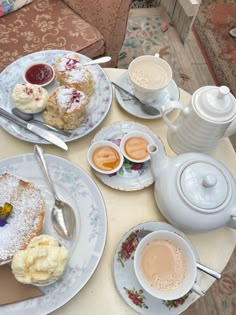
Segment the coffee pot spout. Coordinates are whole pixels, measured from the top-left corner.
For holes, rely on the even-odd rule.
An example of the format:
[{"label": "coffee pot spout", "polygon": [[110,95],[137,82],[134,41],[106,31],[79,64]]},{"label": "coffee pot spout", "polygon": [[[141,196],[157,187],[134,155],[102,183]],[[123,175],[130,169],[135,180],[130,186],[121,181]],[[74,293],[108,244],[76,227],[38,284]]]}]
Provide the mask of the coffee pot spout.
[{"label": "coffee pot spout", "polygon": [[166,155],[163,145],[160,143],[157,144],[149,144],[147,149],[150,155],[151,163],[151,169],[154,180],[158,179],[163,170],[164,170],[168,167],[170,160]]}]

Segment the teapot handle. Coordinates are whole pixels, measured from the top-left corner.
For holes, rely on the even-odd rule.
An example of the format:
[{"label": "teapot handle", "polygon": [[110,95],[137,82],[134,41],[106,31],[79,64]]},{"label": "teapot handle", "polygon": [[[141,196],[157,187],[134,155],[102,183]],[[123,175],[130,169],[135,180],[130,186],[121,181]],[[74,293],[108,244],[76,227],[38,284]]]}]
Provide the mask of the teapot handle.
[{"label": "teapot handle", "polygon": [[184,109],[182,105],[177,101],[172,101],[168,102],[162,106],[160,111],[163,119],[167,125],[171,130],[176,131],[177,127],[177,126],[172,123],[167,116],[167,115],[170,111],[171,110],[175,109],[179,109],[183,111],[184,111]]},{"label": "teapot handle", "polygon": [[230,228],[236,229],[236,206],[233,206],[231,210],[230,219],[227,224],[227,226],[232,227]]}]

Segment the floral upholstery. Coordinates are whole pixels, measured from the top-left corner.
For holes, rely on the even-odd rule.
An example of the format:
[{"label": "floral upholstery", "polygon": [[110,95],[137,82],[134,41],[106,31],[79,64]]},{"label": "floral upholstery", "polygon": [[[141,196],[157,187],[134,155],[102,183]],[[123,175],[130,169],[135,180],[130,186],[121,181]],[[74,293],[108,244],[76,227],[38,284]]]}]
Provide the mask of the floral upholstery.
[{"label": "floral upholstery", "polygon": [[[92,58],[104,55],[109,55],[113,58],[108,66],[117,66],[118,55],[124,39],[131,0],[93,0],[83,1],[79,0],[75,1],[49,0],[34,0],[33,2],[16,11],[4,16],[0,18],[0,72],[8,65],[20,57],[37,51],[51,49],[64,49],[79,52]],[[93,9],[96,8],[96,13]],[[107,2],[107,8],[105,2]]]}]

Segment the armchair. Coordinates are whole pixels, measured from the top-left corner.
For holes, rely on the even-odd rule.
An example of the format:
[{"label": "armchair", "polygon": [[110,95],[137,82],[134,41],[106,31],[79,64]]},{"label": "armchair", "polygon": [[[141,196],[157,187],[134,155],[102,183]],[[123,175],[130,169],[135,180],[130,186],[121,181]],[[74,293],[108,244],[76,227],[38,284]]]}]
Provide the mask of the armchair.
[{"label": "armchair", "polygon": [[129,12],[132,0],[33,0],[31,3],[9,14],[0,17],[0,72],[8,65],[20,57],[40,50],[57,49],[62,49],[76,51],[89,57],[94,58],[105,55],[109,55],[113,59],[104,66],[108,67],[117,67],[118,56],[124,40]]}]

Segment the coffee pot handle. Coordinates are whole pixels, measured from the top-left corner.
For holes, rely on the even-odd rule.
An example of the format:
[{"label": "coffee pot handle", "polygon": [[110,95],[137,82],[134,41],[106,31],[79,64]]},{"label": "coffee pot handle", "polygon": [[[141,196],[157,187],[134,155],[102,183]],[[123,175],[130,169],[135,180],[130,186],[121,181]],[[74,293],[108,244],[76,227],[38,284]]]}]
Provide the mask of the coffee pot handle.
[{"label": "coffee pot handle", "polygon": [[179,109],[183,111],[183,106],[177,101],[171,101],[169,102],[168,102],[162,106],[160,111],[163,119],[167,125],[171,130],[175,131],[177,130],[177,126],[173,124],[167,116],[167,115],[171,110],[175,109]]}]

